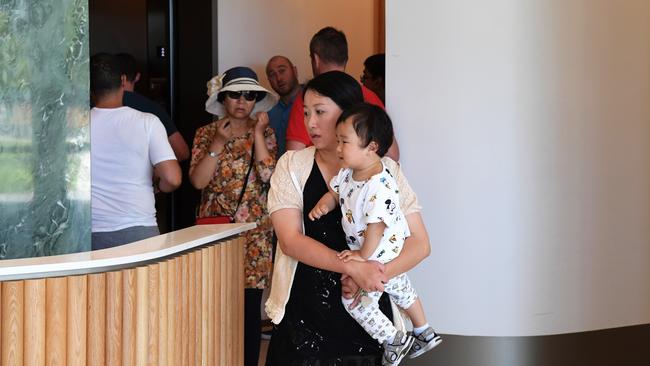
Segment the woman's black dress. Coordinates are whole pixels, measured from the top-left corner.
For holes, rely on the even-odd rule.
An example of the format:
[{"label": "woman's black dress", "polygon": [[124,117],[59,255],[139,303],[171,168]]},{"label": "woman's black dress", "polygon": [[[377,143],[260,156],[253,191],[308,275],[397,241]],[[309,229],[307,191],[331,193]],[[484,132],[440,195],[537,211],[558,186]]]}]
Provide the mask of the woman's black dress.
[{"label": "woman's black dress", "polygon": [[[382,349],[345,310],[341,302],[341,293],[340,274],[315,268],[299,262],[297,268],[288,302],[286,306],[284,318],[274,331],[270,343],[266,362],[266,366],[328,366],[333,365],[352,366],[381,365]],[[342,213],[337,209],[313,222],[306,216],[328,189],[325,182],[315,162],[303,192],[303,217],[306,235],[337,251],[348,249],[340,222]],[[380,309],[392,319],[388,297],[384,295],[380,301]]]}]

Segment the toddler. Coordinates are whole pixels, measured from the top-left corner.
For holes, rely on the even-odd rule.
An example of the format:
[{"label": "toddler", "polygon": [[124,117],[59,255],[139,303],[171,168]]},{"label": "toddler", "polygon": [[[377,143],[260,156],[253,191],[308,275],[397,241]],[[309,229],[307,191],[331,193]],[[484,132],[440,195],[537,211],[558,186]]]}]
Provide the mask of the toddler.
[{"label": "toddler", "polygon": [[[400,254],[405,240],[410,234],[407,222],[400,208],[397,184],[391,173],[380,160],[393,142],[393,130],[390,118],[382,108],[364,103],[344,111],[336,124],[337,152],[344,166],[330,182],[330,191],[323,196],[308,215],[311,220],[315,220],[331,211],[339,204],[343,214],[342,225],[350,249],[340,253],[339,258],[345,261],[353,260],[358,261],[374,260],[383,263],[390,262]],[[443,340],[427,323],[422,305],[406,274],[402,274],[389,280],[385,285],[385,289],[395,304],[406,311],[413,324],[413,335],[406,335],[396,329],[392,322],[379,310],[378,301],[382,293],[360,291],[355,298],[360,297],[360,304],[353,309],[349,308],[354,300],[343,299],[343,304],[352,317],[374,338],[384,346],[383,365],[397,365],[406,354],[412,359],[431,349]]]}]

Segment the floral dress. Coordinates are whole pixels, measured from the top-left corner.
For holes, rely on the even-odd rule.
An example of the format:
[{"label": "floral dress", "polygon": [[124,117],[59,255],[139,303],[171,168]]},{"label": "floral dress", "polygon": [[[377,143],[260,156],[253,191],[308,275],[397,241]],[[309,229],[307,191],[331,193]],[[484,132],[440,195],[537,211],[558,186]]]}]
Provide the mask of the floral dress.
[{"label": "floral dress", "polygon": [[[264,135],[267,148],[270,156],[262,161],[254,160],[244,195],[238,210],[237,205],[250,162],[254,138],[254,129],[250,128],[246,134],[230,139],[217,157],[218,165],[210,182],[202,191],[198,217],[221,216],[232,216],[236,208],[235,222],[255,222],[258,227],[243,234],[246,240],[245,283],[246,288],[266,288],[270,282],[272,241],[273,230],[267,208],[267,196],[270,178],[276,163],[277,144],[273,130],[267,126]],[[198,129],[195,136],[192,149],[191,168],[195,167],[207,153],[217,130],[216,121]]]}]

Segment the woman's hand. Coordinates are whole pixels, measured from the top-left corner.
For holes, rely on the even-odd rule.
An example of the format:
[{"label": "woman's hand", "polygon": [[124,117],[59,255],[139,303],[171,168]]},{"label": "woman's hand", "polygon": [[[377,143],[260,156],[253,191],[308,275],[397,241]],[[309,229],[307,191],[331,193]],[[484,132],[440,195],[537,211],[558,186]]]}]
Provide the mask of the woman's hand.
[{"label": "woman's hand", "polygon": [[385,274],[385,265],[373,260],[362,262],[351,261],[346,263],[347,268],[346,272],[356,284],[368,292],[380,291],[384,291],[384,284],[388,279]]},{"label": "woman's hand", "polygon": [[215,122],[216,126],[216,132],[211,136],[205,136],[212,139],[209,145],[201,148],[202,152],[202,156],[195,165],[191,166],[189,172],[189,179],[191,184],[197,189],[201,190],[207,186],[215,175],[215,170],[218,169],[219,159],[213,157],[212,153],[219,154],[224,150],[227,142],[233,135],[231,123],[229,118],[225,117]]},{"label": "woman's hand", "polygon": [[346,274],[342,274],[341,276],[342,296],[347,299],[349,299],[353,297],[360,287],[354,282],[350,276]]},{"label": "woman's hand", "polygon": [[[341,278],[342,296],[347,299],[353,299],[353,301],[348,307],[348,309],[353,309],[361,302],[364,292],[384,291],[384,285],[388,280],[384,273],[385,268],[383,264],[375,261],[370,261],[364,260],[364,262],[355,262],[364,265],[368,264],[370,265],[369,269],[360,268],[361,275],[356,275],[352,273],[348,274],[342,274]],[[351,251],[343,251],[347,253]]]},{"label": "woman's hand", "polygon": [[256,113],[255,133],[259,133],[263,136],[267,126],[269,125],[269,118],[267,113],[265,112],[261,112],[261,111]]},{"label": "woman's hand", "polygon": [[216,122],[217,129],[212,144],[213,145],[217,144],[219,146],[212,146],[215,147],[222,147],[232,138],[233,134],[232,128],[229,117],[225,117],[221,119]]},{"label": "woman's hand", "polygon": [[269,125],[269,118],[267,112],[257,112],[255,116],[254,133],[254,138],[255,158],[257,162],[263,163],[257,167],[261,176],[265,176],[268,178],[262,178],[263,183],[268,181],[275,165],[275,157],[277,146],[274,140],[275,138],[272,132],[266,137],[266,129]]},{"label": "woman's hand", "polygon": [[348,309],[352,310],[360,303],[361,299],[362,290],[354,281],[348,274],[344,274],[341,276],[342,296],[347,299],[354,299],[352,303],[348,305]]}]

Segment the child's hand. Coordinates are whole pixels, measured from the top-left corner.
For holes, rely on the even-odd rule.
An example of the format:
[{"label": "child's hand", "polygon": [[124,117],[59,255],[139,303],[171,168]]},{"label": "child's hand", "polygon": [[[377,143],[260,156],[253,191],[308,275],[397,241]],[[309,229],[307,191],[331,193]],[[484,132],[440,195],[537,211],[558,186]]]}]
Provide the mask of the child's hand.
[{"label": "child's hand", "polygon": [[366,262],[366,259],[361,256],[360,251],[356,250],[345,250],[337,254],[338,258],[344,261],[345,262],[353,261],[362,262]]},{"label": "child's hand", "polygon": [[319,202],[315,206],[310,212],[307,216],[313,221],[314,221],[325,215],[330,211],[327,205]]}]

